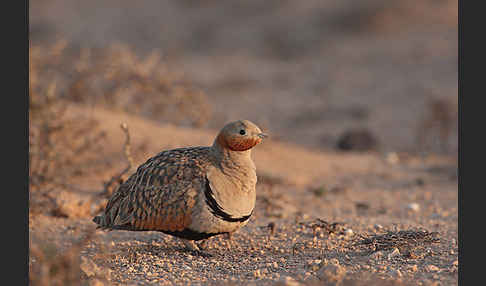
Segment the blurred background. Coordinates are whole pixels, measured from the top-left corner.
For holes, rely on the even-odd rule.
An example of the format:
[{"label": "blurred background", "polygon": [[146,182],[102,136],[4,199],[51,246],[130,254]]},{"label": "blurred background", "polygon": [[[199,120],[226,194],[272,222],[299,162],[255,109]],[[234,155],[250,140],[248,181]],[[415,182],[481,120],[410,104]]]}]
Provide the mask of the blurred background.
[{"label": "blurred background", "polygon": [[[244,245],[272,225],[288,238],[257,243],[256,255],[281,252],[287,268],[280,269],[282,275],[310,275],[310,244],[316,245],[316,229],[347,223],[354,239],[363,238],[365,233],[393,230],[401,242],[398,230],[419,226],[440,233],[440,244],[409,256],[414,260],[392,260],[384,251],[381,260],[370,259],[347,246],[348,238],[326,238],[324,257],[321,246],[316,247],[313,258],[339,258],[343,271],[374,272],[402,279],[424,285],[457,285],[458,23],[458,2],[450,0],[235,0],[231,1],[159,0],[29,0],[29,239],[29,278],[32,285],[86,285],[87,276],[91,276],[89,285],[102,285],[93,278],[107,277],[124,285],[152,281],[146,269],[166,280],[164,269],[177,274],[187,269],[180,256],[170,254],[169,268],[160,268],[159,244],[163,252],[171,244],[146,241],[168,241],[158,236],[141,236],[112,232],[108,235],[95,234],[92,217],[103,210],[110,196],[138,164],[160,151],[182,146],[210,144],[215,134],[227,121],[249,118],[272,136],[254,152],[258,175],[256,212],[247,228],[235,237]],[[233,268],[236,256],[226,255],[220,259],[232,267],[194,267],[185,277],[209,278],[214,273],[232,282],[234,273],[250,273],[258,266],[267,271],[269,261],[281,261],[276,258],[243,261]],[[306,247],[306,251],[293,255],[298,243]],[[368,285],[393,285],[381,279]],[[319,224],[309,224],[302,221],[317,217]],[[125,121],[131,133],[118,127]],[[371,262],[372,268],[359,268]]]},{"label": "blurred background", "polygon": [[443,0],[394,0],[286,1],[282,0],[206,1],[182,0],[175,1],[83,0],[30,0],[30,96],[32,137],[36,136],[35,123],[46,119],[45,107],[53,108],[57,102],[74,102],[124,110],[162,123],[218,129],[229,120],[244,118],[254,121],[272,134],[272,138],[320,150],[344,150],[457,154],[458,42],[457,1]]}]

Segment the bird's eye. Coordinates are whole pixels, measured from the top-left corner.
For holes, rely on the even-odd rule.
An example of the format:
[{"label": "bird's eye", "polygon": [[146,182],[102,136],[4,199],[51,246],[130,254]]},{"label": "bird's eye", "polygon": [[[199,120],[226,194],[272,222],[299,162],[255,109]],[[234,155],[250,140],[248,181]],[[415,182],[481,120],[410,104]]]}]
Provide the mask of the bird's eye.
[{"label": "bird's eye", "polygon": [[246,134],[245,130],[242,129],[242,131],[241,129],[239,133],[242,135],[245,135]]}]

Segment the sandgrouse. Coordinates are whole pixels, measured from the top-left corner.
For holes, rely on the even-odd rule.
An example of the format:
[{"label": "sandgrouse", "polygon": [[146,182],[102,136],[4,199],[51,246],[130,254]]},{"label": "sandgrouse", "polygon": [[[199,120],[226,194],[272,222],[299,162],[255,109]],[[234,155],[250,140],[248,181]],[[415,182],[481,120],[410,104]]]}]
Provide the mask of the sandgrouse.
[{"label": "sandgrouse", "polygon": [[194,251],[201,250],[194,241],[204,240],[215,235],[230,234],[247,224],[255,206],[256,194],[255,186],[257,182],[256,169],[251,157],[251,148],[260,143],[267,135],[249,120],[240,120],[226,124],[216,137],[212,146],[180,148],[164,151],[150,158],[137,169],[111,196],[103,213],[93,219],[99,228],[110,230],[159,231],[182,239],[188,249]]}]

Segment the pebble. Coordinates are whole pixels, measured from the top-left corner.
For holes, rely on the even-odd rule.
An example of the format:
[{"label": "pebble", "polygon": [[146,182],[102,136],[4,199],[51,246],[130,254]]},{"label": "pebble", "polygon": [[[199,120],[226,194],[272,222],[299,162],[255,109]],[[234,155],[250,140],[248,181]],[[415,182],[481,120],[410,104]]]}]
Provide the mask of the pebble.
[{"label": "pebble", "polygon": [[338,265],[340,265],[339,260],[335,258],[333,258],[329,260],[329,264]]},{"label": "pebble", "polygon": [[345,230],[345,234],[346,236],[350,236],[354,234],[353,230],[349,228]]},{"label": "pebble", "polygon": [[[311,260],[307,262],[308,268],[313,271],[315,271],[319,270],[320,265],[321,261],[319,260]],[[318,262],[316,264],[316,261],[320,261]]]},{"label": "pebble", "polygon": [[89,286],[103,286],[104,284],[103,282],[97,279],[94,279],[89,282]]},{"label": "pebble", "polygon": [[412,211],[417,212],[420,210],[420,205],[416,203],[411,203],[407,205],[407,209]]},{"label": "pebble", "polygon": [[383,226],[379,224],[374,224],[374,228],[377,230],[379,230],[383,229]]},{"label": "pebble", "polygon": [[440,270],[437,266],[433,265],[427,265],[426,267],[427,271],[431,272],[435,272]]},{"label": "pebble", "polygon": [[389,272],[390,275],[396,277],[401,277],[403,276],[401,272],[400,271],[400,270],[391,269]]},{"label": "pebble", "polygon": [[401,255],[401,254],[398,248],[394,248],[392,252],[389,253],[387,257],[388,257],[389,260],[395,257],[397,257]]},{"label": "pebble", "polygon": [[386,271],[388,267],[385,265],[378,265],[377,268],[379,270],[382,272]]},{"label": "pebble", "polygon": [[328,283],[334,283],[338,284],[344,277],[346,273],[346,269],[338,264],[331,264],[322,267],[318,270],[316,274],[319,279]]},{"label": "pebble", "polygon": [[290,286],[296,286],[301,285],[300,283],[293,278],[289,276],[286,276],[282,279],[283,285]]},{"label": "pebble", "polygon": [[376,260],[380,259],[383,255],[382,251],[377,251],[371,254],[370,255],[371,258]]},{"label": "pebble", "polygon": [[386,154],[386,158],[385,156],[387,162],[394,165],[395,164],[399,163],[400,160],[398,154],[395,152],[390,152]]}]

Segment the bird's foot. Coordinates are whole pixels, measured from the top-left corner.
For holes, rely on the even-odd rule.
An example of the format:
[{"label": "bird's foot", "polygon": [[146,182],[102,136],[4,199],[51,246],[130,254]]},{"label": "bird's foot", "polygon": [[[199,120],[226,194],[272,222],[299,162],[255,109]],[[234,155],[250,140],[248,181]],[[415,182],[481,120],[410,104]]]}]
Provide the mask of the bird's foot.
[{"label": "bird's foot", "polygon": [[192,255],[195,256],[199,256],[205,258],[210,258],[215,256],[206,250],[198,250],[196,251],[191,251]]},{"label": "bird's foot", "polygon": [[208,239],[204,239],[206,240],[202,240],[198,245],[199,249],[203,250],[207,249],[208,245]]},{"label": "bird's foot", "polygon": [[232,233],[229,232],[225,234],[226,242],[226,246],[227,244],[228,249],[233,249],[237,246],[237,242],[235,242],[232,238]]},{"label": "bird's foot", "polygon": [[182,239],[184,240],[182,240],[185,246],[185,250],[195,256],[200,256],[206,258],[213,257],[213,255],[207,251],[202,249],[193,241]]}]

